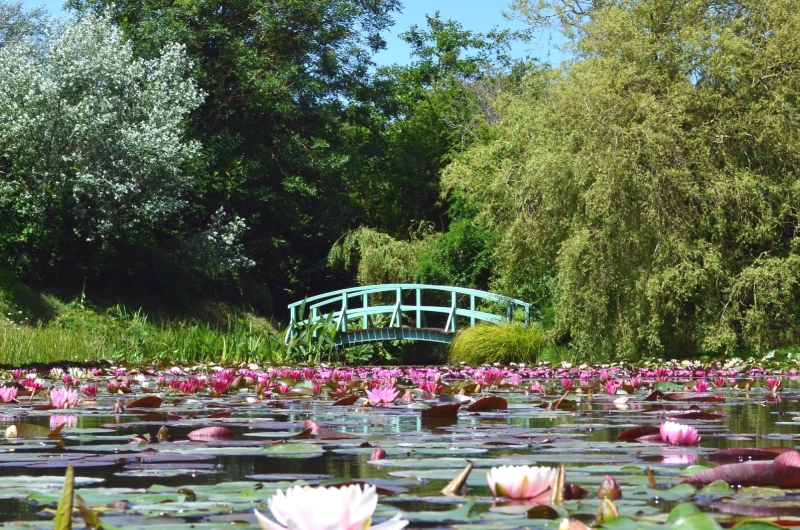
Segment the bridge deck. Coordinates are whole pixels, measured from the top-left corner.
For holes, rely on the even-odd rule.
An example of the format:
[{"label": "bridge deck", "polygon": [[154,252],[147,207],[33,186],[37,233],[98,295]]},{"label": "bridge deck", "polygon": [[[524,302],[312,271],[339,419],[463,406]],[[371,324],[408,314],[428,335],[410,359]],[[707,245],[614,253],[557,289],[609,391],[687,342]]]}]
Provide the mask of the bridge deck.
[{"label": "bridge deck", "polygon": [[391,340],[420,340],[448,344],[452,342],[454,333],[440,328],[426,328],[396,327],[394,328],[369,328],[337,333],[335,341],[336,345],[340,347],[346,347],[368,342]]}]

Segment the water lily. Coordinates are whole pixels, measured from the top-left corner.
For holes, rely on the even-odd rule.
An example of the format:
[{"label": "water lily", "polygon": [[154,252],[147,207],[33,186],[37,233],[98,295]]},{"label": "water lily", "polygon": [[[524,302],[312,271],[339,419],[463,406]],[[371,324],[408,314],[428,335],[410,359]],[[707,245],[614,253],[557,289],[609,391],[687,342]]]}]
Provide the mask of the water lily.
[{"label": "water lily", "polygon": [[75,390],[61,389],[53,389],[50,393],[50,405],[54,408],[60,409],[63,408],[72,408],[77,405],[78,395]]},{"label": "water lily", "polygon": [[556,477],[557,469],[548,467],[524,466],[501,466],[492,468],[487,474],[487,482],[494,496],[504,496],[514,499],[528,499],[538,496],[551,488]]},{"label": "water lily", "polygon": [[776,393],[781,390],[782,386],[782,378],[770,378],[766,380],[766,385],[767,389],[773,393]]},{"label": "water lily", "polygon": [[12,401],[16,399],[17,393],[18,391],[16,387],[0,387],[0,402],[7,403]]},{"label": "water lily", "polygon": [[605,391],[608,395],[612,395],[616,394],[617,388],[616,384],[615,384],[614,380],[610,379],[609,379],[605,381],[604,386]]},{"label": "water lily", "polygon": [[96,398],[97,394],[97,386],[93,384],[91,385],[87,384],[82,386],[81,390],[85,397],[92,399]]},{"label": "water lily", "polygon": [[257,510],[255,512],[262,530],[398,530],[408,525],[408,521],[401,518],[400,512],[391,519],[375,526],[371,526],[371,517],[377,505],[378,497],[375,486],[367,485],[362,489],[359,485],[336,488],[297,486],[288,489],[285,494],[281,489],[267,502],[274,521],[268,518]]},{"label": "water lily", "polygon": [[374,405],[381,403],[392,403],[399,397],[400,393],[392,387],[387,388],[383,387],[372,390],[365,390],[370,403]]},{"label": "water lily", "polygon": [[660,425],[660,434],[663,441],[672,445],[695,445],[699,443],[701,438],[698,434],[697,430],[693,427],[673,422],[666,422]]},{"label": "water lily", "polygon": [[696,381],[695,382],[694,387],[695,391],[700,392],[706,392],[708,388],[708,382],[704,379],[700,379]]}]

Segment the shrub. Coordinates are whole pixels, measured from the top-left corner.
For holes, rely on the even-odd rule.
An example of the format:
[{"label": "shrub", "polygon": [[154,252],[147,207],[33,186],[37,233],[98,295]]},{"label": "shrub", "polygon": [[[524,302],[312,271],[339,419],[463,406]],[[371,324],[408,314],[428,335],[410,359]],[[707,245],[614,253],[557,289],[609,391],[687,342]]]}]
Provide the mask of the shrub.
[{"label": "shrub", "polygon": [[535,326],[527,327],[513,323],[499,325],[481,324],[458,332],[450,348],[449,357],[449,363],[464,362],[471,365],[477,365],[486,363],[535,362],[539,352],[544,343],[544,336],[541,330]]}]

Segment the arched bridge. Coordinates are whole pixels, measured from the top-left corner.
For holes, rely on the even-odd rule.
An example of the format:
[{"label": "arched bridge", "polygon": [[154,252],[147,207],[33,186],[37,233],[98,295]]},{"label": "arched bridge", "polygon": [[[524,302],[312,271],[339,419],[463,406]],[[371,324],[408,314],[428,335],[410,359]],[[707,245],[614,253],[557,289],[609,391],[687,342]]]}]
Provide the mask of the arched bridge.
[{"label": "arched bridge", "polygon": [[456,287],[419,284],[385,284],[350,288],[318,295],[288,305],[291,317],[287,341],[297,333],[298,327],[326,320],[336,327],[335,345],[345,347],[368,342],[392,340],[418,340],[445,343],[450,343],[458,326],[467,324],[471,327],[480,321],[495,323],[518,321],[526,326],[530,325],[531,313],[531,304],[519,300],[480,290]]}]

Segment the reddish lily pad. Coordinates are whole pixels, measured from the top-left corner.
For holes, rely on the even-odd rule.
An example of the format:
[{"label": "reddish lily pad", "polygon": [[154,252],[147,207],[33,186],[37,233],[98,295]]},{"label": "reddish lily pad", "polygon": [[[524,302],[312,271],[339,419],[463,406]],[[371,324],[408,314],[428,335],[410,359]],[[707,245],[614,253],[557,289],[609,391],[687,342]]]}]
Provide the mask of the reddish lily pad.
[{"label": "reddish lily pad", "polygon": [[722,480],[733,486],[751,487],[774,486],[785,488],[795,488],[800,487],[800,454],[794,451],[783,453],[776,458],[774,462],[768,463],[760,462],[727,464],[699,472],[686,478],[683,482],[697,486],[703,486],[718,480]]},{"label": "reddish lily pad", "polygon": [[133,401],[126,406],[129,408],[159,408],[163,402],[162,398],[154,395],[150,395],[137,399]]},{"label": "reddish lily pad", "polygon": [[189,433],[187,437],[191,440],[214,440],[234,438],[235,434],[233,431],[225,427],[219,426],[214,426],[196,430]]},{"label": "reddish lily pad", "polygon": [[486,412],[494,410],[505,410],[508,408],[508,404],[507,400],[501,397],[489,396],[481,399],[473,403],[466,408],[466,411],[471,412]]},{"label": "reddish lily pad", "polygon": [[645,425],[628,429],[624,431],[617,436],[617,441],[622,442],[630,442],[639,441],[640,438],[647,436],[658,434],[660,440],[660,430],[659,426]]},{"label": "reddish lily pad", "polygon": [[427,409],[421,410],[421,414],[422,418],[431,419],[435,419],[456,418],[461,405],[458,403],[452,403],[454,404],[449,404],[434,406]]},{"label": "reddish lily pad", "polygon": [[355,404],[359,399],[359,395],[352,394],[341,398],[336,401],[331,405],[336,406],[349,406]]},{"label": "reddish lily pad", "polygon": [[669,401],[688,402],[724,402],[725,400],[724,395],[710,393],[688,392],[669,392],[671,393],[664,394],[662,399]]},{"label": "reddish lily pad", "polygon": [[782,453],[792,451],[792,448],[778,446],[780,447],[758,448],[731,448],[713,452],[707,455],[708,460],[714,462],[730,462],[735,461],[739,462],[747,460],[773,460]]}]

